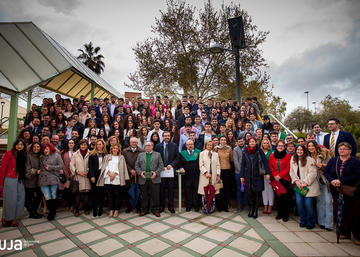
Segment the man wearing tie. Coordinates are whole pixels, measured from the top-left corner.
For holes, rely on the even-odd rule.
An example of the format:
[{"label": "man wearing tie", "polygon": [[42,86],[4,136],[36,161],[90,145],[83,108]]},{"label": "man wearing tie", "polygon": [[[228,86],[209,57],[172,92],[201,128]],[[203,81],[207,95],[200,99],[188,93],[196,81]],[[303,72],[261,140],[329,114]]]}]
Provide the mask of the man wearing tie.
[{"label": "man wearing tie", "polygon": [[338,149],[337,151],[337,146],[342,142],[346,142],[350,144],[352,148],[351,156],[355,156],[357,149],[356,143],[351,133],[340,130],[340,123],[338,119],[336,118],[332,118],[328,120],[328,127],[330,131],[330,133],[325,136],[324,139],[324,145],[330,152],[330,157],[339,156]]},{"label": "man wearing tie", "polygon": [[312,126],[312,128],[316,138],[316,142],[320,145],[324,145],[324,138],[327,133],[325,133],[321,131],[321,127],[319,123],[314,123]]},{"label": "man wearing tie", "polygon": [[164,164],[163,171],[162,169],[161,175],[160,204],[160,212],[163,212],[165,208],[165,190],[167,187],[168,193],[168,209],[171,213],[175,213],[174,206],[174,171],[177,166],[179,161],[179,157],[178,148],[176,144],[170,141],[171,135],[169,131],[163,131],[163,142],[155,146],[155,151],[160,153]]}]

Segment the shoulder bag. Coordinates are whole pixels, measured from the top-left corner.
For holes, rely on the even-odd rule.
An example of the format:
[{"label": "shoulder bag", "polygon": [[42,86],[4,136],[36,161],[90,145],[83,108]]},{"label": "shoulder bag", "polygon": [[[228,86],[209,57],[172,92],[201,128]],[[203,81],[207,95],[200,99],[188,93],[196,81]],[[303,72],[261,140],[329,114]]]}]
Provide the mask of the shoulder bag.
[{"label": "shoulder bag", "polygon": [[[340,193],[344,195],[346,195],[350,197],[354,197],[354,194],[358,185],[359,185],[360,181],[358,181],[355,186],[352,186],[340,183],[340,187],[337,187],[336,190]],[[339,157],[337,157],[336,164],[336,173],[339,180],[340,180],[340,178],[338,170],[338,161]]]}]

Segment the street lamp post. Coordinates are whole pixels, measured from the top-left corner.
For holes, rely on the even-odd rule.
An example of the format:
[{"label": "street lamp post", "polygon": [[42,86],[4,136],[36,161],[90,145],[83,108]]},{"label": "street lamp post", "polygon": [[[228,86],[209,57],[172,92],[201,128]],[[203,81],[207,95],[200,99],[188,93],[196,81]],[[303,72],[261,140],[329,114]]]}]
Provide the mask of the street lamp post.
[{"label": "street lamp post", "polygon": [[303,92],[307,95],[307,110],[309,110],[309,91],[308,91]]},{"label": "street lamp post", "polygon": [[311,103],[314,105],[314,113],[316,113],[316,102],[315,101]]},{"label": "street lamp post", "polygon": [[1,103],[1,113],[0,124],[0,128],[2,128],[2,124],[3,112],[3,108],[5,104],[5,103],[3,100]]},{"label": "street lamp post", "polygon": [[210,52],[215,53],[221,53],[225,51],[230,51],[234,53],[235,57],[235,61],[236,83],[236,99],[241,106],[241,97],[240,86],[241,82],[240,61],[240,49],[246,48],[244,32],[244,28],[242,19],[242,15],[234,18],[228,19],[229,31],[230,36],[232,45],[232,49],[227,49],[220,45],[215,43],[210,46]]}]

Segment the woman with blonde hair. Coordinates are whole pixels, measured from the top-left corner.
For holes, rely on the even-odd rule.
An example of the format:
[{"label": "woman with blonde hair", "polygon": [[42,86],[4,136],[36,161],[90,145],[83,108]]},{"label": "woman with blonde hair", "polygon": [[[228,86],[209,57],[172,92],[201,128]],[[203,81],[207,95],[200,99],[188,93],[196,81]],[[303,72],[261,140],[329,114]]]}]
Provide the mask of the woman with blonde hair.
[{"label": "woman with blonde hair", "polygon": [[96,186],[97,182],[99,178],[104,160],[105,155],[107,154],[105,141],[101,139],[97,139],[95,144],[95,148],[90,152],[88,164],[89,168],[89,175],[91,188],[90,195],[90,201],[92,202],[93,212],[93,217],[101,216],[103,212],[104,196],[104,186]]},{"label": "woman with blonde hair", "polygon": [[[220,167],[220,163],[218,153],[213,151],[214,148],[212,140],[208,140],[205,144],[205,150],[202,151],[199,156],[199,162],[200,174],[199,179],[198,194],[202,195],[202,201],[203,205],[206,205],[204,187],[210,184],[215,185],[216,182],[220,180],[220,173],[221,175]],[[215,208],[215,204],[212,204],[209,211],[204,207],[204,213],[212,213]],[[219,194],[219,190],[216,190],[216,194]]]},{"label": "woman with blonde hair", "polygon": [[[274,201],[274,192],[272,187],[270,184],[270,180],[266,180],[264,177],[264,190],[262,191],[262,195],[264,207],[263,213],[266,214],[271,214],[272,209]],[[261,142],[260,147],[264,153],[267,161],[268,163],[270,155],[275,151],[272,148],[270,140],[266,138],[264,138]]]},{"label": "woman with blonde hair", "polygon": [[121,153],[121,148],[120,144],[115,144],[110,147],[110,154],[106,155],[104,159],[100,175],[96,185],[99,187],[104,185],[107,187],[108,195],[108,202],[110,211],[109,213],[109,217],[117,217],[119,213],[120,203],[121,198],[126,192],[125,188],[126,184],[126,180],[129,180],[129,176],[127,167],[124,156]]},{"label": "woman with blonde hair", "polygon": [[232,118],[228,118],[225,124],[226,128],[226,130],[236,131],[236,126],[235,122]]},{"label": "woman with blonde hair", "polygon": [[111,152],[110,151],[111,146],[116,144],[120,144],[120,141],[118,137],[114,135],[110,137],[108,141],[108,143],[106,147],[107,152]]}]

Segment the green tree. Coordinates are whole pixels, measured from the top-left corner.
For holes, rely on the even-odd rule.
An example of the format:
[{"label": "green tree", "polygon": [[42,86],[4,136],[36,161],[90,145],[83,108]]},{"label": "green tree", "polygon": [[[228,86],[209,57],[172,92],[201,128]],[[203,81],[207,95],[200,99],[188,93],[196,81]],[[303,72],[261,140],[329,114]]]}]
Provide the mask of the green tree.
[{"label": "green tree", "polygon": [[[248,47],[240,51],[241,71],[242,82],[241,86],[242,96],[246,96],[247,88],[254,84],[257,88],[256,92],[264,92],[264,103],[273,100],[269,83],[269,75],[263,72],[263,68],[268,66],[259,47],[266,39],[269,32],[259,30],[248,13],[237,4],[232,3],[228,5],[222,4],[219,10],[215,10],[210,1],[205,1],[203,9],[197,9],[184,1],[168,0],[166,10],[160,12],[160,17],[155,19],[155,24],[152,28],[152,36],[137,44],[133,49],[137,65],[137,70],[129,75],[130,82],[127,86],[136,90],[141,90],[147,95],[167,95],[175,97],[180,94],[192,95],[196,97],[225,99],[230,96],[234,99],[235,93],[235,79],[234,56],[230,51],[222,54],[211,54],[209,49],[212,42],[217,42],[227,48],[231,48],[228,29],[227,19],[242,15],[244,23],[245,36]],[[254,93],[248,93],[249,96],[254,96]]]},{"label": "green tree", "polygon": [[294,110],[286,117],[285,122],[285,126],[286,126],[291,130],[295,130],[299,132],[306,132],[310,130],[313,122],[313,116],[311,112],[305,108],[303,107],[298,107]]},{"label": "green tree", "polygon": [[104,70],[105,65],[103,61],[104,57],[103,55],[99,53],[101,49],[99,46],[95,47],[94,47],[92,42],[91,41],[87,44],[83,44],[84,49],[78,49],[81,53],[77,58],[80,60],[88,67],[97,74],[100,75]]}]

